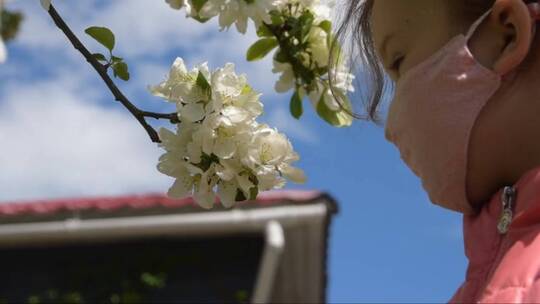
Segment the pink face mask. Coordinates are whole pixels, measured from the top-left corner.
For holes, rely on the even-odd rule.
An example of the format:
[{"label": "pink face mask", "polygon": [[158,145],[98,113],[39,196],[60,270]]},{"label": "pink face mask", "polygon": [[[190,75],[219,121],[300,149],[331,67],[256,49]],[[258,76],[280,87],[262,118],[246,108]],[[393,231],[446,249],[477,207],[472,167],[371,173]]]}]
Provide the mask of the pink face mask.
[{"label": "pink face mask", "polygon": [[474,211],[466,193],[467,155],[471,130],[481,110],[501,85],[501,76],[483,66],[475,60],[468,47],[468,41],[481,22],[489,15],[489,11],[473,24],[466,35],[461,34],[452,39],[443,48],[423,62],[407,71],[396,84],[395,95],[389,109],[385,131],[385,138],[397,146],[404,161],[421,180],[423,186],[433,203],[449,209],[471,215]]}]

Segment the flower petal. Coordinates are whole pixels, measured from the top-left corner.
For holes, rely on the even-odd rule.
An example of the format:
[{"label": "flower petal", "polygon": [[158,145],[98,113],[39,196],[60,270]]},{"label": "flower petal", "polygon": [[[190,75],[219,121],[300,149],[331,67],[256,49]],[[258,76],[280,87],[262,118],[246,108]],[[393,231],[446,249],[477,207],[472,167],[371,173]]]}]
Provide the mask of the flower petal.
[{"label": "flower petal", "polygon": [[242,122],[249,118],[248,112],[241,108],[234,106],[228,106],[222,110],[222,114],[226,117],[230,119],[230,121],[234,124]]},{"label": "flower petal", "polygon": [[339,103],[337,101],[331,93],[332,92],[327,92],[324,101],[330,110],[335,111],[339,111],[340,109]]},{"label": "flower petal", "polygon": [[185,175],[187,176],[177,178],[171,187],[168,191],[168,196],[174,198],[184,198],[192,194],[193,182],[192,178],[188,175]]},{"label": "flower petal", "polygon": [[184,162],[177,154],[169,153],[165,153],[159,158],[159,162],[157,167],[158,171],[164,174],[169,176],[178,178],[189,174],[185,166]]},{"label": "flower petal", "polygon": [[252,182],[250,181],[248,176],[246,175],[248,174],[242,174],[237,176],[237,181],[241,190],[246,194],[246,197],[249,197],[250,189],[254,186]]},{"label": "flower petal", "polygon": [[213,150],[214,154],[223,159],[228,159],[234,156],[234,155],[236,151],[236,146],[235,142],[231,139],[223,138],[219,138],[216,142]]},{"label": "flower petal", "polygon": [[293,167],[287,164],[285,164],[280,167],[280,170],[285,177],[290,180],[296,183],[305,183],[306,179],[306,177],[303,171],[304,170],[298,169],[300,168]]},{"label": "flower petal", "polygon": [[191,103],[184,105],[180,110],[180,118],[185,119],[189,122],[194,122],[199,121],[203,119],[205,115],[204,106],[200,103]]},{"label": "flower petal", "polygon": [[202,152],[201,145],[195,142],[189,142],[187,145],[187,152],[189,159],[190,162],[198,164],[201,160]]},{"label": "flower petal", "polygon": [[207,209],[211,209],[213,206],[215,202],[215,197],[216,199],[215,193],[210,189],[206,191],[196,191],[194,194],[194,198],[195,200],[202,208]]},{"label": "flower petal", "polygon": [[236,202],[237,187],[236,183],[232,182],[227,182],[223,181],[218,184],[218,195],[222,204],[225,208],[230,208],[234,206]]}]

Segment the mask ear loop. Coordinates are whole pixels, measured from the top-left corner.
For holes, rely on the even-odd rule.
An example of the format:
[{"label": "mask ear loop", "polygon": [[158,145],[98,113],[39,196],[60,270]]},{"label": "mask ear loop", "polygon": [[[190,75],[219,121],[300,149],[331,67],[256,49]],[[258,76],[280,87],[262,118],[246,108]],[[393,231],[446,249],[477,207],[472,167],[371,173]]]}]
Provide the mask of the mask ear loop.
[{"label": "mask ear loop", "polygon": [[487,11],[472,24],[467,33],[466,36],[467,41],[469,40],[476,31],[483,21],[489,16],[492,11],[491,7],[488,11]]},{"label": "mask ear loop", "polygon": [[533,33],[532,37],[534,37],[536,33],[538,22],[539,20],[540,22],[540,0],[537,1],[539,2],[533,3],[528,3],[527,6],[529,10],[531,17],[533,21]]},{"label": "mask ear loop", "polygon": [[528,3],[527,6],[531,15],[531,17],[532,19],[537,21],[540,20],[540,0],[535,3]]},{"label": "mask ear loop", "polygon": [[[539,21],[540,21],[540,0],[536,0],[536,2],[532,2],[527,4],[532,20],[536,21],[535,23]],[[484,13],[481,17],[472,24],[468,31],[466,35],[467,40],[469,40],[483,21],[488,17],[492,10],[493,9],[490,9]],[[536,33],[536,23],[533,27],[533,33]]]}]

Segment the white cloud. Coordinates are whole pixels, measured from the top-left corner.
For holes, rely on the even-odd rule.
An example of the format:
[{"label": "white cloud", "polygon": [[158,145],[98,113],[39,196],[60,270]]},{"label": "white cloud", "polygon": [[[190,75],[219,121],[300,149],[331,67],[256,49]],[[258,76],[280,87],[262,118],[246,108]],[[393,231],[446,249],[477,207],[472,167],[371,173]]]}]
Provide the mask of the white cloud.
[{"label": "white cloud", "polygon": [[[65,48],[67,41],[64,35],[57,29],[49,15],[41,6],[39,0],[32,1],[13,1],[9,3],[7,7],[14,10],[20,10],[24,15],[24,19],[22,23],[21,29],[15,41],[16,44],[26,48],[42,50],[61,50]],[[84,18],[80,15],[86,12],[91,12],[91,5],[93,4],[86,1],[79,1],[70,9],[70,13],[65,16],[62,11],[61,14],[68,24],[78,24],[78,21]],[[65,1],[56,1],[54,5],[58,4],[61,8],[65,6]]]},{"label": "white cloud", "polygon": [[[235,62],[238,72],[245,72],[248,76],[250,83],[259,91],[265,94],[265,99],[269,99],[274,92],[273,87],[278,75],[272,73],[271,55],[264,60],[256,62],[247,62],[244,57],[248,47],[257,40],[253,26],[250,22],[247,34],[243,36],[234,29],[220,33],[216,18],[203,24],[186,17],[184,10],[173,10],[162,0],[149,1],[145,0],[117,0],[104,2],[98,7],[96,1],[73,2],[69,1],[56,1],[55,4],[59,12],[74,32],[92,52],[104,51],[102,47],[84,34],[84,28],[95,25],[106,26],[112,29],[117,39],[115,55],[125,57],[133,71],[139,63],[161,67],[165,58],[169,66],[177,56],[184,57],[190,66],[202,61],[208,61],[209,65],[216,68],[227,62]],[[13,1],[10,5],[11,9],[21,10],[25,15],[22,29],[14,44],[25,49],[35,56],[48,56],[39,63],[56,68],[60,65],[79,64],[84,61],[79,53],[73,49],[67,40],[37,1]],[[145,87],[149,84],[159,82],[162,78],[151,80],[148,76],[138,77],[134,74],[136,83],[132,81],[127,85]],[[167,67],[160,76],[169,71]]]},{"label": "white cloud", "polygon": [[171,9],[164,0],[117,0],[107,2],[107,6],[93,15],[88,22],[108,26],[118,37],[118,47],[121,52],[129,56],[144,55],[153,55],[160,54],[174,48],[183,47],[189,49],[197,49],[208,38],[208,34],[217,31],[217,25],[215,20],[202,24],[185,17],[185,12]]},{"label": "white cloud", "polygon": [[[185,18],[185,12],[173,10],[163,1],[133,0],[117,0],[106,2],[99,8],[96,1],[56,1],[55,5],[59,13],[73,31],[85,42],[91,42],[83,33],[85,28],[95,25],[110,27],[117,37],[117,49],[127,56],[158,54],[169,50],[173,47],[187,47],[194,46],[209,33],[217,31],[217,24],[211,21],[205,24],[199,24],[194,20]],[[49,15],[39,6],[39,1],[15,1],[9,6],[13,9],[22,10],[25,16],[24,22],[17,41],[19,45],[25,47],[59,51],[71,49],[66,47],[67,41],[63,34],[57,29]]]},{"label": "white cloud", "polygon": [[12,200],[67,196],[115,194],[130,192],[165,191],[170,181],[167,177],[161,175],[155,168],[160,151],[155,144],[151,143],[145,132],[134,119],[127,115],[122,107],[117,109],[100,107],[91,101],[92,92],[87,93],[72,80],[62,77],[57,79],[31,84],[13,85],[5,88],[0,105],[0,141],[3,147],[0,160],[0,200]]}]

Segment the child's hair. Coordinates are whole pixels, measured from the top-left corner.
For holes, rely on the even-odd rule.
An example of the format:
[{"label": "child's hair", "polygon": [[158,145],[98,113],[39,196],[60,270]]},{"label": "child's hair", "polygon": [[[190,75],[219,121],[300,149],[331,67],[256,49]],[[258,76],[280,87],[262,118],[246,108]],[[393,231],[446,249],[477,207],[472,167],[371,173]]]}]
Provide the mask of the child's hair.
[{"label": "child's hair", "polygon": [[[336,33],[336,37],[332,46],[339,41],[343,45],[348,45],[348,55],[353,68],[355,62],[355,58],[359,57],[362,64],[362,68],[367,70],[367,74],[361,73],[367,78],[367,82],[362,82],[360,87],[368,87],[367,94],[362,94],[362,100],[367,116],[363,116],[356,114],[352,115],[356,118],[365,118],[379,124],[380,120],[378,113],[379,105],[384,94],[390,84],[385,76],[383,68],[376,53],[372,36],[370,18],[375,0],[346,0],[347,4],[342,11],[345,13]],[[444,0],[449,2],[450,14],[456,18],[462,19],[464,25],[468,25],[473,22],[492,6],[495,0]],[[345,43],[345,39],[352,39],[351,43]],[[337,61],[329,60],[332,64]],[[334,70],[333,66],[330,70]],[[331,79],[335,76],[331,75]],[[359,81],[358,77],[355,81]]]}]

